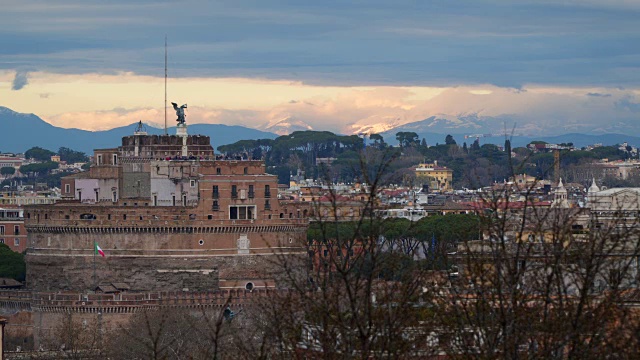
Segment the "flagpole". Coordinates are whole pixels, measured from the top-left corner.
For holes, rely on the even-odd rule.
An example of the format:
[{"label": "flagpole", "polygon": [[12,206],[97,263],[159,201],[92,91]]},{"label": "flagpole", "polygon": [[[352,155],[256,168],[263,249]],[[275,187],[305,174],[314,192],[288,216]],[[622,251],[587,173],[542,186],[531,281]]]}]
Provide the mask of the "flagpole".
[{"label": "flagpole", "polygon": [[96,245],[94,241],[94,245],[93,264],[93,291],[95,291],[97,287],[96,280]]}]

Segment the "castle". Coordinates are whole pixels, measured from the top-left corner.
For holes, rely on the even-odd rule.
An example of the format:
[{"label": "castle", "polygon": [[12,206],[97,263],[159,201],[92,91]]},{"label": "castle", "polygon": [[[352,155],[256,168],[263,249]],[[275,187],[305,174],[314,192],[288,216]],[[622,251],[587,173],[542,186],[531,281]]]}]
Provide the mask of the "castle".
[{"label": "castle", "polygon": [[[88,291],[102,284],[123,283],[133,291],[196,291],[237,288],[268,288],[276,286],[272,255],[283,254],[304,256],[306,252],[304,245],[308,221],[305,209],[283,207],[277,199],[277,176],[266,174],[264,161],[239,158],[230,159],[215,156],[208,136],[188,136],[186,124],[178,124],[177,135],[152,136],[139,129],[131,136],[125,136],[119,148],[95,150],[90,171],[62,178],[62,200],[54,205],[25,207],[25,226],[29,235],[29,250],[27,256],[27,283],[29,288],[38,291]],[[96,260],[94,277],[94,244],[99,244],[107,256]]]},{"label": "castle", "polygon": [[[264,161],[242,158],[230,158],[214,154],[209,137],[188,135],[186,124],[179,122],[176,135],[148,135],[140,125],[133,135],[122,138],[122,145],[116,148],[95,150],[89,171],[62,178],[62,200],[54,204],[27,205],[24,209],[24,222],[28,235],[26,291],[0,291],[0,313],[9,314],[9,324],[15,324],[15,329],[29,329],[22,336],[33,336],[35,349],[65,314],[75,314],[84,319],[97,318],[106,329],[124,323],[129,315],[149,306],[189,306],[220,307],[222,303],[242,307],[253,296],[262,296],[283,286],[279,280],[284,274],[279,262],[285,259],[299,259],[302,272],[308,259],[306,239],[309,217],[308,205],[282,202],[278,198],[277,176],[266,173]],[[105,252],[105,257],[96,254],[97,245]]]}]

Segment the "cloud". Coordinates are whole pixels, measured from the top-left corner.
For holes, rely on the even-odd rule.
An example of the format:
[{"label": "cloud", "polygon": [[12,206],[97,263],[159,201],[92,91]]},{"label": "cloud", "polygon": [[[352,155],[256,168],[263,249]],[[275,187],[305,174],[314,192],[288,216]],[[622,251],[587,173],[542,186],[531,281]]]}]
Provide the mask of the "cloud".
[{"label": "cloud", "polygon": [[636,101],[634,101],[633,97],[630,96],[626,96],[616,102],[616,106],[620,109],[629,111],[633,113],[637,113],[640,112],[640,102]]},{"label": "cloud", "polygon": [[[640,108],[633,90],[621,90],[613,88],[557,88],[529,86],[519,90],[488,85],[479,85],[436,89],[397,87],[358,88],[346,89],[333,95],[323,95],[300,97],[294,102],[287,100],[257,109],[243,108],[228,108],[216,105],[192,106],[187,110],[187,124],[212,123],[244,126],[262,129],[286,119],[290,122],[309,124],[313,129],[332,131],[338,133],[381,132],[396,126],[418,121],[434,116],[448,120],[451,124],[447,131],[455,134],[466,133],[475,128],[485,133],[502,131],[506,120],[509,126],[517,122],[516,133],[533,135],[556,134],[560,131],[603,132],[621,132],[630,134],[640,134],[637,125],[636,115]],[[92,123],[92,129],[104,129],[138,122],[163,123],[163,113],[161,109],[147,108],[116,108],[106,111],[65,113],[47,117],[49,121],[59,126],[72,127],[84,127]],[[169,110],[169,126],[175,125],[173,112]],[[609,96],[594,96],[589,94],[605,94]],[[468,127],[470,121],[475,123],[474,127]]]},{"label": "cloud", "polygon": [[640,34],[637,24],[639,5],[634,0],[590,1],[533,0],[514,2],[487,0],[463,0],[452,2],[420,2],[398,1],[391,6],[382,1],[350,2],[331,1],[328,7],[312,2],[273,4],[253,1],[245,5],[190,1],[180,7],[170,2],[117,0],[97,3],[74,0],[61,0],[51,4],[39,1],[26,0],[2,9],[0,35],[6,41],[0,52],[0,68],[13,70],[18,64],[60,73],[116,73],[120,71],[163,77],[163,33],[168,32],[170,77],[229,77],[282,79],[322,85],[450,86],[476,84],[491,84],[518,88],[526,84],[547,84],[578,87],[595,86],[640,86],[640,72],[636,71],[640,56],[635,50]]},{"label": "cloud", "polygon": [[[639,88],[598,86],[578,87],[526,84],[518,88],[483,84],[469,84],[446,87],[400,86],[383,85],[350,87],[308,85],[300,82],[282,80],[276,81],[241,78],[170,78],[169,100],[190,104],[187,114],[187,123],[216,123],[265,129],[285,119],[291,123],[308,124],[315,129],[341,133],[380,132],[395,126],[422,120],[436,115],[449,123],[447,133],[465,133],[470,129],[465,123],[473,122],[472,127],[485,133],[503,130],[504,122],[518,123],[518,131],[537,134],[565,131],[640,133],[636,117],[640,109],[640,92]],[[18,92],[0,86],[0,98],[4,105],[18,111],[37,114],[58,126],[83,128],[91,130],[112,128],[142,121],[149,123],[164,123],[163,82],[161,78],[125,73],[110,75],[93,74],[81,75],[58,74],[38,71],[28,73],[29,86]],[[0,71],[0,82],[9,83],[15,78],[15,72]],[[174,124],[173,109],[168,109],[169,125]],[[46,101],[46,94],[55,94],[56,102]]]},{"label": "cloud", "polygon": [[16,90],[14,91],[20,90],[25,87],[28,83],[28,79],[29,73],[26,71],[17,71],[13,80],[12,85],[12,90]]}]

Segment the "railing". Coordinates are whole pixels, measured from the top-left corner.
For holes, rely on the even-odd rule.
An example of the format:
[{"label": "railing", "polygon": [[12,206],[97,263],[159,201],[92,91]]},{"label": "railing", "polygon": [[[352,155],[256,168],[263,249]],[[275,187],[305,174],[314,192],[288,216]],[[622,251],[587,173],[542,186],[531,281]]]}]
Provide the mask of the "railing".
[{"label": "railing", "polygon": [[175,291],[161,292],[131,293],[105,294],[65,293],[58,293],[36,292],[17,290],[0,290],[0,300],[27,301],[33,306],[68,306],[72,307],[121,306],[173,305],[222,305],[228,302],[235,303],[243,303],[253,298],[261,297],[276,293],[286,292],[286,290],[276,289],[254,289],[250,291],[242,289],[231,289],[227,290],[190,292]]}]

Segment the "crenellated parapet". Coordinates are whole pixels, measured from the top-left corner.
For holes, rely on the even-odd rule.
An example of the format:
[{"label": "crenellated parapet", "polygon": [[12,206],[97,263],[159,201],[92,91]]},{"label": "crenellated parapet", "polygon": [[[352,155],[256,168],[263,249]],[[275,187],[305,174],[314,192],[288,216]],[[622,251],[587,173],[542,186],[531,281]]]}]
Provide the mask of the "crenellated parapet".
[{"label": "crenellated parapet", "polygon": [[111,314],[131,314],[141,311],[158,309],[164,307],[188,309],[233,307],[238,308],[249,306],[258,299],[267,298],[275,293],[282,293],[288,290],[264,289],[245,290],[241,289],[224,289],[226,290],[192,292],[174,291],[138,293],[124,293],[110,294],[71,292],[58,293],[21,291],[0,291],[0,307],[45,313]]}]

